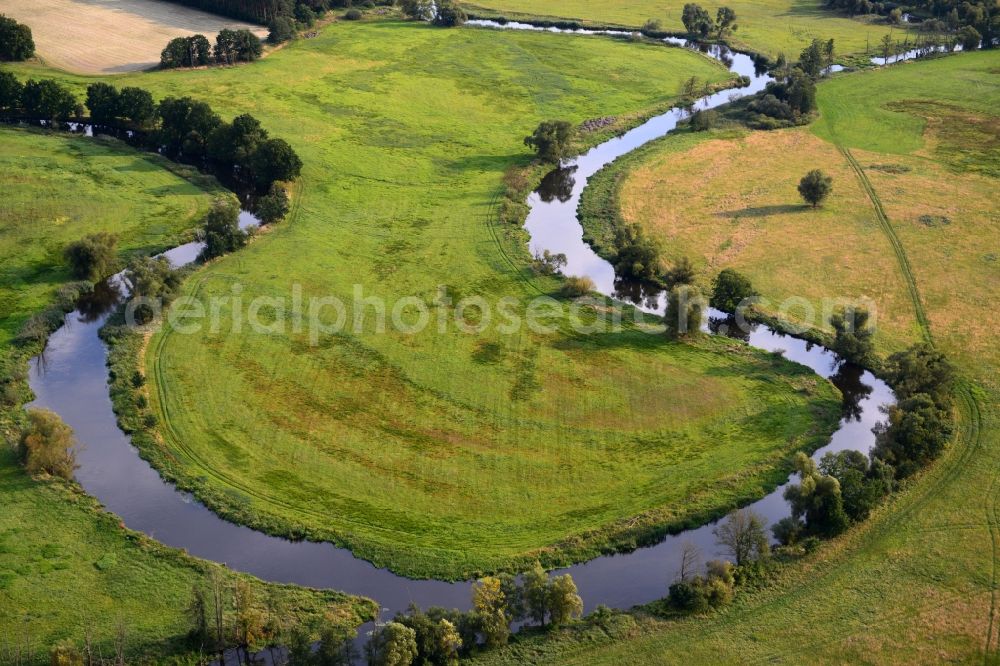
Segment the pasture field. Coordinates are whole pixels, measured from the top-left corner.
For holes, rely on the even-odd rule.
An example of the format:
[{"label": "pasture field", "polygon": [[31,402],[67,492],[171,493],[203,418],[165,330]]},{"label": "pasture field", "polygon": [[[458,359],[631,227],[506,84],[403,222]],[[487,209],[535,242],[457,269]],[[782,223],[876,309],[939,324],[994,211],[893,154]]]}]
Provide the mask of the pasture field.
[{"label": "pasture field", "polygon": [[223,193],[213,180],[151,154],[134,151],[117,142],[6,127],[0,128],[0,188],[5,194],[0,200],[0,325],[0,345],[6,345],[30,315],[50,304],[59,285],[73,279],[63,258],[64,246],[89,234],[106,231],[117,235],[123,260],[130,254],[151,254],[173,246],[188,237],[210,205],[213,192]]},{"label": "pasture field", "polygon": [[[833,387],[801,368],[720,339],[679,346],[631,327],[618,334],[576,336],[564,326],[551,334],[491,329],[479,336],[431,327],[420,334],[374,333],[370,307],[364,330],[324,336],[312,347],[305,333],[204,332],[193,336],[165,332],[152,339],[147,362],[153,401],[168,427],[161,451],[145,451],[165,472],[229,515],[263,528],[334,540],[379,564],[413,575],[462,576],[537,556],[550,563],[596,554],[602,547],[626,545],[656,530],[716,513],[780,480],[792,450],[824,442],[838,415]],[[543,118],[587,119],[669,106],[686,77],[722,82],[728,73],[713,61],[684,50],[597,38],[437,29],[412,23],[383,21],[329,26],[317,38],[294,43],[251,68],[141,74],[115,79],[166,94],[196,94],[227,114],[248,111],[293,145],[305,162],[291,219],[245,250],[212,264],[188,283],[190,294],[227,297],[238,284],[245,296],[289,297],[292,284],[301,284],[303,298],[335,296],[351,302],[355,286],[392,304],[406,295],[432,304],[442,284],[453,294],[483,296],[490,304],[508,295],[522,315],[531,297],[556,293],[557,281],[532,277],[521,227],[489,224],[490,202],[507,167],[528,162],[521,139]],[[88,79],[64,76],[81,87]]]},{"label": "pasture field", "polygon": [[5,0],[1,9],[3,13],[31,26],[38,56],[45,64],[58,69],[89,74],[105,74],[147,69],[158,65],[161,51],[171,39],[201,33],[214,42],[214,36],[223,29],[249,29],[262,38],[267,36],[266,28],[160,0]]},{"label": "pasture field", "polygon": [[[831,146],[816,137],[844,143],[871,184],[899,240],[934,340],[959,366],[958,434],[944,457],[867,521],[796,565],[784,567],[774,584],[739,596],[735,604],[709,617],[669,622],[645,617],[616,637],[597,629],[584,636],[569,631],[551,641],[528,640],[504,653],[484,656],[483,662],[584,664],[797,661],[806,653],[814,663],[994,663],[998,656],[997,556],[1000,449],[998,354],[992,329],[1000,269],[992,255],[1000,239],[1000,201],[997,196],[997,114],[1000,98],[996,77],[1000,53],[982,52],[837,77],[818,86],[821,117],[809,128],[748,135],[678,136],[662,140],[624,174],[621,195],[623,210],[652,215],[636,219],[663,233],[669,244],[688,243],[688,251],[716,269],[733,264],[748,274],[770,299],[792,292],[808,293],[815,281],[835,292],[841,283],[878,285],[907,278],[900,261],[891,277],[884,261],[854,262],[847,254],[870,253],[873,246],[896,259],[893,249],[870,234],[861,220],[871,214],[870,227],[878,226],[871,203],[860,199]],[[783,182],[802,167],[798,151],[815,156],[815,164],[836,176],[830,204],[840,215],[805,212],[808,224],[782,208],[760,221],[757,242],[770,244],[772,255],[719,252],[718,237],[733,233],[730,209],[794,205],[796,193],[753,187],[750,177],[730,170],[730,184],[715,201],[703,196],[686,211],[685,225],[703,225],[703,243],[687,230],[672,236],[664,217],[643,201],[698,181],[697,168],[718,169],[726,160],[695,165],[694,155],[742,155],[767,182]],[[877,331],[884,352],[910,344],[917,316],[904,317],[901,302],[908,290],[894,287],[879,307],[900,314]],[[764,275],[773,268],[771,255],[823,266],[778,289]],[[829,249],[817,244],[816,236],[833,236],[850,245],[839,274],[827,267]]]},{"label": "pasture field", "polygon": [[[207,589],[214,570],[228,588],[237,577],[221,567],[194,559],[124,528],[75,485],[52,480],[34,480],[27,476],[6,443],[0,450],[0,661],[13,663],[17,644],[30,647],[21,664],[48,663],[48,649],[67,638],[80,648],[88,631],[95,649],[107,657],[113,655],[119,618],[126,628],[126,657],[134,659],[188,652],[184,639],[191,625],[187,613],[194,585]],[[0,327],[0,368],[23,362],[29,350],[13,346],[11,338],[24,318],[48,305],[58,285],[68,280],[61,256],[63,244],[89,232],[108,231],[120,234],[123,253],[157,251],[179,240],[206,209],[217,186],[209,179],[150,155],[138,153],[118,143],[4,127],[0,129],[0,181],[4,197],[0,203],[0,292],[5,302]],[[334,593],[253,582],[259,601],[271,598],[284,605],[292,616],[322,618],[328,610],[346,626],[356,626],[373,614],[371,602]],[[5,442],[14,438],[21,407],[6,403],[0,401],[0,436]]]},{"label": "pasture field", "polygon": [[[726,2],[700,3],[714,16],[718,6],[730,6],[738,15],[738,30],[726,39],[736,47],[774,56],[784,52],[792,61],[815,37],[824,40],[835,39],[838,55],[863,54],[870,48],[874,55],[882,36],[891,32],[894,38],[901,41],[906,31],[905,27],[889,26],[879,16],[851,18],[826,9],[822,0],[734,0]],[[475,0],[465,4],[469,11],[486,15],[502,15],[512,19],[577,20],[585,24],[615,25],[639,29],[648,19],[660,20],[664,30],[683,32],[681,17],[685,0],[629,0],[622,2],[600,2],[592,0]]]}]

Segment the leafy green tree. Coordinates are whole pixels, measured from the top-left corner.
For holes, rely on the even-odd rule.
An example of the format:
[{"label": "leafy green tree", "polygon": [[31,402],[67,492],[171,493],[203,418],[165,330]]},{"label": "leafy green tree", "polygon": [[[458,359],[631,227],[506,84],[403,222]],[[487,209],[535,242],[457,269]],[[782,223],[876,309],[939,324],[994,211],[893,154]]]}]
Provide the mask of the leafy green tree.
[{"label": "leafy green tree", "polygon": [[236,205],[229,201],[216,201],[203,222],[202,239],[205,244],[200,257],[205,260],[221,256],[241,248],[246,244],[246,234],[238,226],[239,211]]},{"label": "leafy green tree", "polygon": [[888,408],[888,421],[875,427],[876,445],[872,455],[895,467],[897,477],[905,478],[935,459],[943,452],[953,433],[953,424],[949,412],[940,408],[929,394],[915,393]]},{"label": "leafy green tree", "polygon": [[880,460],[869,461],[869,457],[859,451],[842,451],[835,453],[828,453],[821,459],[819,468],[822,473],[837,479],[840,486],[844,510],[848,517],[857,522],[866,520],[871,512],[893,488],[894,470],[887,464]]},{"label": "leafy green tree", "polygon": [[114,86],[103,82],[97,82],[88,85],[85,106],[89,109],[92,122],[100,124],[111,124],[121,115],[120,94]]},{"label": "leafy green tree", "polygon": [[129,262],[124,274],[125,279],[130,286],[132,295],[139,297],[170,300],[178,293],[181,284],[180,273],[174,269],[165,257],[136,257]]},{"label": "leafy green tree", "polygon": [[284,140],[279,138],[271,138],[260,142],[250,159],[250,167],[258,187],[266,190],[276,181],[292,181],[301,174],[302,162],[291,146]]},{"label": "leafy green tree", "polygon": [[203,35],[197,34],[193,36],[173,38],[161,52],[160,64],[161,68],[172,68],[206,66],[212,62],[212,51],[210,41]]},{"label": "leafy green tree", "polygon": [[798,117],[810,113],[817,108],[816,99],[816,86],[814,80],[797,69],[791,72],[786,85],[785,102]]},{"label": "leafy green tree", "polygon": [[866,309],[854,306],[840,309],[833,313],[830,318],[830,324],[836,334],[831,348],[843,358],[851,362],[864,366],[869,365],[874,357],[874,327],[869,324],[870,315]]},{"label": "leafy green tree", "polygon": [[557,163],[567,155],[573,135],[573,127],[568,121],[559,120],[555,121],[545,121],[539,124],[532,134],[524,139],[524,144],[534,149],[538,157],[546,162]]},{"label": "leafy green tree", "polygon": [[434,15],[434,3],[430,0],[400,0],[399,5],[404,15],[411,19],[418,20],[429,21],[433,19]]},{"label": "leafy green tree", "polygon": [[576,586],[570,574],[553,577],[549,585],[549,612],[553,626],[561,626],[576,618],[582,617],[584,606]]},{"label": "leafy green tree", "polygon": [[793,517],[804,521],[806,531],[811,534],[829,537],[838,535],[848,527],[849,520],[844,508],[840,485],[836,478],[821,473],[812,459],[800,452],[795,455],[794,465],[801,478],[800,484],[786,487],[784,496],[791,506]]},{"label": "leafy green tree", "polygon": [[952,393],[955,376],[954,367],[943,354],[927,343],[921,343],[901,352],[894,353],[887,360],[884,367],[884,375],[898,397],[904,399],[920,393],[931,396],[935,403],[942,409],[949,409],[952,403]]},{"label": "leafy green tree", "polygon": [[219,64],[230,65],[240,62],[249,62],[258,59],[263,53],[261,41],[253,33],[246,29],[235,30],[223,29],[217,36],[213,52],[214,58]]},{"label": "leafy green tree", "polygon": [[660,277],[662,269],[662,252],[658,243],[651,237],[645,234],[637,225],[631,224],[619,225],[615,233],[615,254],[612,260],[617,274],[639,280],[653,281]]},{"label": "leafy green tree", "polygon": [[390,622],[376,632],[369,644],[370,649],[368,663],[372,666],[411,666],[418,653],[415,630],[397,622]]},{"label": "leafy green tree", "polygon": [[0,13],[0,61],[22,61],[34,57],[35,47],[30,27],[4,15]]},{"label": "leafy green tree", "polygon": [[262,224],[272,224],[280,221],[285,218],[290,209],[289,199],[287,193],[284,188],[276,184],[272,184],[271,188],[267,195],[261,197],[257,200],[255,210],[256,216],[260,219]]},{"label": "leafy green tree", "polygon": [[688,257],[683,256],[668,269],[664,273],[663,280],[667,287],[671,289],[677,286],[688,285],[693,285],[695,280],[696,273],[693,265]]},{"label": "leafy green tree", "polygon": [[77,443],[73,431],[55,412],[45,409],[30,408],[27,413],[27,425],[22,432],[19,443],[21,455],[27,470],[30,474],[45,473],[67,479],[71,479],[76,468],[76,453]]},{"label": "leafy green tree", "polygon": [[112,274],[117,260],[117,236],[106,232],[100,232],[85,237],[66,246],[64,255],[75,278],[95,282]]},{"label": "leafy green tree", "polygon": [[[354,651],[353,640],[356,634],[353,630],[343,627],[331,617],[327,617],[320,629],[318,644],[315,651],[311,656],[313,666],[351,666],[354,662]],[[299,663],[292,661],[293,665]]]},{"label": "leafy green tree", "polygon": [[[414,662],[420,664],[436,664],[449,665],[457,663],[459,654],[464,642],[457,625],[448,618],[438,616],[437,612],[443,609],[432,609],[427,614],[412,604],[406,614],[397,615],[394,621],[410,628],[415,632],[417,652]],[[473,629],[470,639],[470,644],[475,642],[475,630]]]},{"label": "leafy green tree", "polygon": [[501,588],[501,581],[494,577],[487,577],[478,581],[473,587],[473,607],[480,623],[480,627],[488,647],[498,647],[506,644],[510,636],[510,620],[506,610],[506,600]]},{"label": "leafy green tree", "polygon": [[709,13],[699,5],[695,3],[688,3],[684,5],[682,12],[682,22],[688,34],[704,39],[708,37],[713,29],[714,25]]},{"label": "leafy green tree", "polygon": [[745,276],[733,269],[727,268],[719,272],[713,283],[713,289],[709,304],[716,309],[729,313],[735,313],[741,307],[746,307],[759,295],[753,287],[751,281]]},{"label": "leafy green tree", "polygon": [[781,519],[772,525],[771,529],[774,536],[781,544],[787,546],[797,544],[804,531],[804,526],[801,520],[793,516],[788,516]]},{"label": "leafy green tree", "polygon": [[832,190],[832,177],[827,176],[821,170],[815,169],[808,172],[800,181],[798,188],[800,194],[803,199],[815,209],[828,197]]},{"label": "leafy green tree", "polygon": [[667,337],[674,340],[699,335],[705,307],[705,300],[699,289],[691,285],[680,284],[667,292],[667,302],[664,320]]},{"label": "leafy green tree", "polygon": [[825,69],[832,64],[833,56],[833,40],[826,42],[819,39],[813,39],[811,43],[801,52],[798,64],[798,68],[811,78],[816,79],[820,77]]},{"label": "leafy green tree", "polygon": [[195,584],[192,588],[192,597],[187,609],[190,628],[188,635],[189,642],[197,651],[202,652],[208,649],[211,639],[211,633],[209,623],[209,609],[207,595],[201,587]]},{"label": "leafy green tree", "polygon": [[717,36],[721,38],[725,37],[728,33],[735,32],[738,28],[736,23],[737,17],[736,12],[731,8],[722,6],[717,11],[715,26]]},{"label": "leafy green tree", "polygon": [[0,112],[10,113],[14,113],[21,107],[24,87],[16,77],[11,72],[0,71]]},{"label": "leafy green tree", "polygon": [[433,20],[433,24],[442,27],[454,27],[459,26],[465,23],[467,19],[466,13],[456,4],[451,0],[439,0],[437,4],[437,11]]},{"label": "leafy green tree", "polygon": [[272,44],[277,44],[291,40],[295,35],[295,25],[293,20],[286,16],[278,16],[273,19],[268,26],[269,30],[267,41]]},{"label": "leafy green tree", "polygon": [[254,166],[253,161],[260,144],[267,140],[268,135],[259,121],[249,114],[241,114],[233,119],[232,123],[222,123],[212,130],[206,141],[206,154],[209,160],[229,171],[237,169],[241,172],[251,172]]},{"label": "leafy green tree", "polygon": [[549,576],[537,561],[533,567],[522,574],[523,597],[527,616],[540,626],[545,626],[546,618],[550,611],[550,603]]},{"label": "leafy green tree", "polygon": [[139,128],[147,127],[156,117],[156,105],[150,92],[142,88],[136,87],[123,87],[119,95],[119,111],[121,117]]},{"label": "leafy green tree", "polygon": [[743,508],[730,513],[725,520],[712,529],[718,544],[725,547],[730,551],[737,566],[742,566],[761,559],[767,556],[769,552],[769,547],[764,518],[749,509]]},{"label": "leafy green tree", "polygon": [[22,106],[26,115],[35,119],[55,121],[65,120],[79,115],[80,107],[74,95],[69,89],[53,80],[49,79],[38,81],[30,79],[24,85],[22,96]]},{"label": "leafy green tree", "polygon": [[964,51],[969,51],[978,49],[983,38],[981,33],[972,26],[966,25],[961,28],[957,34],[957,38]]},{"label": "leafy green tree", "polygon": [[700,132],[709,130],[715,127],[719,121],[719,116],[718,112],[712,109],[701,109],[694,112],[691,116],[689,122],[692,131]]},{"label": "leafy green tree", "polygon": [[160,120],[160,127],[153,138],[168,156],[181,157],[192,160],[200,159],[206,155],[206,146],[208,137],[222,122],[221,118],[215,113],[208,104],[188,97],[177,98],[169,97],[162,99],[156,112]]}]

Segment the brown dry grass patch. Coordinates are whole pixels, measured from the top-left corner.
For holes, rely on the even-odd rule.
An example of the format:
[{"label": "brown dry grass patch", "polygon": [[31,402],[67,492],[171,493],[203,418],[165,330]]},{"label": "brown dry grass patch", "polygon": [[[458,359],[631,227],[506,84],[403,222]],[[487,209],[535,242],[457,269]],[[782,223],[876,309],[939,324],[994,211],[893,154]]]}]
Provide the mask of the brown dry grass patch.
[{"label": "brown dry grass patch", "polygon": [[35,40],[37,54],[44,63],[53,67],[83,74],[106,74],[146,69],[157,65],[161,51],[171,38],[203,33],[214,43],[214,35],[224,28],[251,30],[262,38],[268,33],[263,27],[234,20],[167,2],[155,0],[4,0],[2,9],[4,13],[30,26]]},{"label": "brown dry grass patch", "polygon": [[[668,254],[675,259],[686,254],[702,269],[706,282],[724,267],[733,267],[749,276],[759,291],[776,303],[788,298],[802,298],[821,314],[824,299],[871,300],[877,307],[877,325],[892,337],[905,342],[916,338],[912,307],[889,244],[876,222],[870,203],[851,170],[836,148],[802,129],[751,133],[743,137],[703,141],[682,153],[662,153],[631,173],[621,192],[623,215],[628,221],[637,222],[663,241]],[[834,192],[822,208],[814,210],[802,203],[796,188],[799,178],[816,167],[834,178]],[[805,302],[789,311],[792,316],[808,311]]]}]

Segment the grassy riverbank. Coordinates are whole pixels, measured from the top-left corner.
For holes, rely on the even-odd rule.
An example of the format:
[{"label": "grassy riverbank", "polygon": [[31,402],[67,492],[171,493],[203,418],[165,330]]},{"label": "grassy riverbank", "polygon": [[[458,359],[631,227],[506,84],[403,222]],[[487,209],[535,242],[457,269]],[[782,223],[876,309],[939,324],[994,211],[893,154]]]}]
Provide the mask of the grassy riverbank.
[{"label": "grassy riverbank", "polygon": [[[956,362],[964,378],[959,388],[958,434],[945,456],[866,522],[797,564],[786,568],[766,589],[741,595],[733,606],[709,617],[667,622],[646,616],[624,633],[570,631],[552,640],[530,641],[485,660],[491,663],[644,663],[758,661],[798,661],[806,653],[816,663],[868,662],[887,663],[994,662],[998,651],[997,585],[998,477],[1000,466],[1000,384],[997,380],[1000,359],[990,326],[1000,269],[984,239],[999,239],[997,196],[995,128],[1000,95],[995,76],[1000,57],[996,52],[970,54],[836,78],[819,86],[820,119],[809,129],[756,134],[669,137],[620,174],[620,210],[664,236],[673,252],[683,242],[688,254],[714,269],[735,264],[772,300],[813,289],[817,281],[832,293],[850,284],[891,285],[894,301],[879,296],[881,349],[897,350],[924,333],[917,312],[924,310],[934,342]],[[836,175],[831,201],[840,215],[783,210],[796,204],[794,189],[768,187],[798,174],[803,154],[813,156],[816,165]],[[740,218],[738,226],[757,230],[726,256],[717,236],[733,234],[736,221],[721,212],[769,207],[767,215]],[[777,286],[767,281],[775,257],[804,266],[801,275]],[[714,195],[700,194],[686,207],[690,183],[719,176]],[[754,182],[737,169],[726,170],[727,156],[741,155],[763,177]],[[668,199],[682,207],[678,216],[700,232],[667,224],[661,208]],[[826,238],[840,238],[846,249],[827,259]],[[862,198],[856,189],[863,176],[870,184],[875,200]],[[875,218],[874,200],[884,209],[888,225]],[[826,141],[840,142],[850,153],[834,152]],[[870,258],[853,264],[850,258],[859,252]],[[716,161],[696,162],[696,156],[716,156]],[[849,164],[848,155],[860,166],[860,174]]]},{"label": "grassy riverbank", "polygon": [[[832,386],[799,368],[717,339],[679,346],[629,326],[620,334],[577,336],[562,319],[550,335],[522,329],[469,335],[456,329],[376,333],[371,312],[365,328],[324,336],[312,347],[306,333],[232,333],[227,322],[220,331],[186,335],[165,332],[152,339],[147,364],[152,403],[165,426],[162,450],[147,446],[146,454],[225,514],[277,532],[332,539],[383,565],[414,575],[462,576],[537,556],[552,564],[631,544],[763,493],[783,476],[791,450],[818,446],[834,426],[837,404]],[[521,139],[542,119],[563,118],[573,121],[666,108],[688,77],[718,83],[729,76],[719,64],[686,50],[598,38],[436,29],[406,22],[336,24],[247,68],[143,74],[117,78],[165,94],[201,95],[226,114],[249,111],[290,142],[306,163],[292,218],[244,251],[215,263],[189,282],[188,291],[201,297],[226,296],[239,283],[247,302],[254,296],[289,297],[292,284],[301,284],[304,298],[335,296],[350,303],[355,285],[393,306],[401,296],[432,303],[441,284],[453,294],[481,296],[493,304],[508,296],[521,316],[534,296],[557,293],[558,281],[533,277],[520,225],[496,226],[489,206],[507,168],[529,161]],[[63,79],[80,86],[86,79],[64,75]]]},{"label": "grassy riverbank", "polygon": [[113,656],[120,623],[125,632],[125,656],[131,660],[187,653],[188,609],[195,585],[207,590],[214,571],[228,588],[239,577],[251,582],[260,601],[270,599],[286,608],[290,617],[322,619],[329,610],[346,626],[357,626],[375,612],[371,602],[335,593],[264,584],[168,548],[126,528],[72,483],[27,477],[10,447],[23,414],[19,403],[28,396],[22,373],[37,346],[15,346],[12,337],[26,317],[48,306],[60,284],[68,280],[61,254],[64,243],[101,230],[119,234],[122,254],[147,253],[169,246],[191,231],[219,188],[214,181],[117,143],[0,127],[0,179],[4,194],[0,207],[0,255],[4,269],[0,289],[5,306],[0,324],[0,366],[4,371],[4,387],[12,387],[0,403],[0,431],[5,443],[0,454],[0,660],[13,659],[18,644],[23,664],[49,663],[49,648],[66,638],[81,649],[88,634],[95,650],[107,657]]}]

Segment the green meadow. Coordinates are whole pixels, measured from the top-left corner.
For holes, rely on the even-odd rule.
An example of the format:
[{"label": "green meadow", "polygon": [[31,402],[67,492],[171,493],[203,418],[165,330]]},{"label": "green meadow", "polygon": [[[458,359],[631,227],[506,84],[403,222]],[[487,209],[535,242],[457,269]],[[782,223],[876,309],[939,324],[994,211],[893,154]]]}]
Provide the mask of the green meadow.
[{"label": "green meadow", "polygon": [[[366,308],[364,325],[310,342],[306,332],[205,331],[191,336],[167,330],[152,338],[146,360],[153,402],[164,425],[162,444],[143,451],[160,469],[226,515],[269,531],[332,540],[377,563],[407,574],[457,577],[521,564],[537,557],[550,564],[591,556],[712,515],[760,494],[784,477],[790,452],[822,444],[838,417],[833,387],[802,368],[720,339],[674,345],[633,325],[616,334],[577,335],[560,318],[551,333],[486,331],[477,335],[432,326],[420,333],[376,332],[373,308]],[[686,50],[599,38],[436,29],[411,23],[382,21],[329,26],[315,38],[297,42],[250,67],[129,75],[111,80],[147,87],[157,94],[193,94],[225,113],[252,112],[274,134],[287,138],[306,163],[289,219],[236,255],[217,261],[188,281],[187,292],[203,299],[232,296],[237,284],[246,302],[255,296],[290,297],[291,284],[301,285],[303,298],[335,296],[350,303],[356,286],[393,306],[401,297],[415,297],[446,318],[456,313],[435,303],[441,285],[453,296],[479,296],[492,304],[507,296],[513,312],[523,315],[533,297],[558,294],[558,281],[533,276],[520,225],[498,226],[489,206],[507,168],[529,162],[521,140],[540,120],[647,114],[671,105],[687,77],[721,83],[729,74],[715,62]],[[88,78],[62,76],[81,89]]]},{"label": "green meadow", "polygon": [[[51,479],[32,479],[22,470],[11,448],[3,446],[0,455],[0,661],[13,664],[18,644],[23,664],[47,663],[50,647],[66,639],[81,647],[88,635],[97,654],[114,656],[119,622],[125,627],[124,653],[129,662],[189,652],[185,638],[191,626],[187,611],[195,585],[207,590],[214,571],[228,588],[238,577],[220,566],[197,560],[125,528],[75,485]],[[219,189],[213,180],[114,142],[0,127],[0,250],[4,309],[0,324],[0,367],[26,366],[26,356],[36,350],[15,347],[10,338],[27,316],[48,306],[58,286],[69,279],[61,255],[65,243],[102,230],[118,234],[123,257],[132,252],[150,253],[170,246],[187,236]],[[344,626],[356,626],[373,614],[371,602],[335,593],[264,584],[243,576],[253,584],[258,600],[272,599],[295,617],[320,619],[332,611]],[[0,402],[0,436],[13,441],[22,413],[6,401]]]},{"label": "green meadow", "polygon": [[[960,369],[956,436],[946,455],[865,522],[795,565],[783,567],[777,579],[762,589],[741,593],[733,605],[709,616],[670,621],[642,615],[607,629],[596,626],[564,632],[550,641],[527,640],[500,654],[486,655],[484,663],[557,663],[562,664],[799,662],[807,655],[811,663],[995,663],[997,656],[997,550],[1000,453],[1000,362],[993,329],[1000,271],[994,251],[1000,235],[997,170],[1000,93],[996,75],[1000,53],[978,52],[836,77],[819,85],[820,118],[808,128],[749,134],[729,131],[666,138],[627,164],[618,194],[623,213],[651,224],[671,194],[687,195],[686,184],[706,176],[707,164],[675,168],[709,155],[720,161],[739,153],[774,183],[786,183],[787,170],[800,168],[801,153],[814,156],[814,164],[832,174],[845,161],[828,206],[840,209],[839,216],[804,212],[798,220],[777,206],[794,200],[795,188],[752,188],[725,170],[718,175],[730,183],[718,193],[726,202],[699,201],[688,222],[702,233],[682,234],[669,242],[683,242],[695,261],[715,261],[714,269],[736,264],[759,284],[766,280],[764,263],[775,254],[802,254],[802,265],[822,265],[825,251],[813,236],[835,238],[853,254],[876,252],[887,259],[844,264],[839,275],[825,267],[763,293],[774,299],[819,285],[832,293],[860,278],[869,284],[892,285],[879,300],[879,347],[889,353],[913,342],[918,306],[925,311],[928,332]],[[733,220],[716,215],[719,206],[733,207],[734,199],[753,207],[770,206],[774,214],[762,220]],[[758,225],[757,235],[735,252],[720,251],[714,233],[734,234],[736,224]],[[877,223],[872,202],[836,146],[847,147],[886,215],[888,228]],[[753,242],[769,248],[763,260],[754,255]],[[897,237],[903,258],[896,254],[888,234]],[[916,287],[917,300],[909,300],[908,280]]]},{"label": "green meadow", "polygon": [[130,254],[151,254],[176,244],[195,226],[210,204],[212,191],[222,191],[196,172],[155,156],[121,148],[116,142],[2,127],[0,134],[0,220],[0,345],[6,345],[29,315],[49,305],[58,286],[72,279],[62,255],[66,245],[87,235],[102,231],[117,234],[123,259]]},{"label": "green meadow", "polygon": [[[714,16],[718,6],[728,6],[736,11],[738,28],[727,40],[736,47],[775,56],[782,52],[792,59],[814,39],[835,39],[839,55],[875,53],[883,36],[891,32],[895,40],[904,40],[905,27],[889,26],[878,16],[850,18],[827,9],[821,0],[735,0],[726,2],[700,3]],[[576,20],[585,24],[610,25],[639,28],[650,19],[660,20],[663,30],[683,32],[681,18],[684,1],[630,0],[626,2],[597,2],[591,0],[476,0],[466,5],[471,12],[486,15],[502,15],[512,19]]]}]

